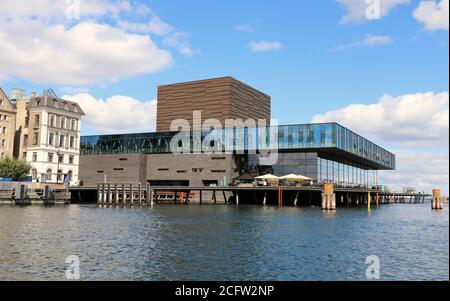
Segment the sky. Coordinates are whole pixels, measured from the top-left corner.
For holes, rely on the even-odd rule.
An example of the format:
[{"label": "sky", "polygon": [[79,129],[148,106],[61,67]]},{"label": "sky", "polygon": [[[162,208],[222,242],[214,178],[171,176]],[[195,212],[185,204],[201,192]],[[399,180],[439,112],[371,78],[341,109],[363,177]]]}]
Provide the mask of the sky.
[{"label": "sky", "polygon": [[426,191],[439,186],[448,194],[449,170],[449,95],[449,51],[448,46],[449,0],[323,0],[319,1],[277,0],[215,0],[154,0],[142,1],[120,0],[0,0],[0,86],[8,94],[11,88],[23,88],[29,94],[51,88],[60,96],[80,103],[87,114],[82,123],[82,135],[154,131],[157,85],[231,75],[272,96],[272,115],[282,124],[331,121],[339,122],[397,154],[397,171],[379,172],[380,182],[387,183],[397,190],[410,185]]}]

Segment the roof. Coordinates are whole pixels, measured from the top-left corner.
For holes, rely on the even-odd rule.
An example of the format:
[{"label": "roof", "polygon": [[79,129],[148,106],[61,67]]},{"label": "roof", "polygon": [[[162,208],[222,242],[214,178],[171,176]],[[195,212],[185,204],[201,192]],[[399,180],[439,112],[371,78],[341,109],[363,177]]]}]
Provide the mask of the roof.
[{"label": "roof", "polygon": [[79,105],[78,103],[71,101],[65,100],[60,98],[48,96],[33,96],[32,98],[31,96],[29,103],[29,107],[50,107],[71,112],[82,115],[86,115],[82,109]]}]

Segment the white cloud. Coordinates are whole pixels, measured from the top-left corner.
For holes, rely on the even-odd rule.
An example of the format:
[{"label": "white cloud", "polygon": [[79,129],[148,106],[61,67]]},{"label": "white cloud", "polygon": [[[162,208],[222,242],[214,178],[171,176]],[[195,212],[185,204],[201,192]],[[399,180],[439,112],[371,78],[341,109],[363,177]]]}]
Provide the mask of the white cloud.
[{"label": "white cloud", "polygon": [[251,33],[255,31],[255,29],[253,27],[247,24],[239,24],[241,25],[237,25],[234,27],[236,31]]},{"label": "white cloud", "polygon": [[449,154],[440,152],[436,153],[428,152],[423,153],[401,150],[395,151],[397,160],[397,171],[379,171],[379,183],[385,184],[389,184],[390,188],[395,191],[401,191],[405,187],[415,187],[429,194],[434,188],[441,188],[447,196],[449,192]]},{"label": "white cloud", "polygon": [[449,92],[435,93],[425,93],[409,94],[396,97],[385,95],[375,104],[353,104],[343,108],[320,115],[315,116],[312,122],[337,122],[349,128],[380,145],[386,147],[396,154],[397,166],[396,171],[380,171],[379,176],[379,183],[391,186],[394,190],[401,191],[403,187],[408,187],[412,186],[429,193],[434,188],[443,188],[448,194],[449,166]]},{"label": "white cloud", "polygon": [[170,25],[161,20],[160,18],[155,16],[150,22],[146,23],[136,23],[130,22],[123,20],[118,21],[119,27],[125,30],[130,32],[143,33],[151,33],[162,36],[166,35],[172,32],[175,29]]},{"label": "white cloud", "polygon": [[362,22],[375,19],[379,19],[383,18],[388,15],[391,10],[397,6],[403,4],[408,4],[410,0],[370,0],[367,4],[367,0],[338,0],[339,3],[346,9],[347,13],[341,20],[341,23]]},{"label": "white cloud", "polygon": [[267,41],[253,42],[255,41],[248,43],[248,47],[251,51],[256,52],[268,52],[276,50],[280,50],[282,48],[282,44],[279,42],[271,42]]},{"label": "white cloud", "polygon": [[427,93],[408,94],[397,97],[386,95],[381,98],[378,103],[372,104],[353,104],[335,111],[331,111],[322,115],[318,115],[313,118],[313,122],[336,122],[362,133],[364,135],[373,140],[395,145],[410,147],[433,147],[448,148],[449,140],[449,92],[443,92],[437,94],[431,92]]},{"label": "white cloud", "polygon": [[83,124],[101,134],[134,133],[155,131],[156,125],[156,100],[150,101],[140,101],[130,97],[118,95],[105,99],[97,99],[89,94],[84,93],[71,96],[66,95],[61,98],[79,103],[86,115],[83,119]]},{"label": "white cloud", "polygon": [[189,34],[188,34],[184,32],[173,32],[166,37],[164,38],[163,43],[164,45],[169,47],[176,48],[179,52],[182,55],[186,57],[191,57],[198,53],[199,53],[199,51],[191,47],[191,45],[189,41]]},{"label": "white cloud", "polygon": [[148,36],[142,35],[129,34],[118,29],[105,24],[99,24],[87,21],[80,23],[69,29],[61,25],[57,25],[49,27],[41,27],[39,31],[33,33],[29,31],[21,32],[0,32],[0,72],[12,77],[18,77],[38,83],[49,83],[71,85],[89,85],[95,83],[117,80],[121,78],[150,73],[157,72],[171,65],[172,57],[169,52],[159,49]]},{"label": "white cloud", "polygon": [[[144,15],[151,11],[148,7],[140,5],[135,6],[129,1],[84,0],[80,2],[80,20],[67,19],[68,5],[65,1],[53,0],[37,0],[31,1],[18,0],[2,2],[0,9],[0,79],[20,78],[40,84],[59,84],[73,86],[106,83],[143,74],[158,72],[170,66],[173,60],[171,53],[159,48],[148,34],[144,34],[145,29],[151,34],[162,35],[167,34],[172,30],[171,26],[153,14],[147,28],[140,28],[138,23],[129,23],[127,29],[115,26],[123,20],[122,15],[134,12]],[[102,23],[107,18],[110,22]],[[184,41],[184,46],[189,42]]]},{"label": "white cloud", "polygon": [[413,13],[414,18],[418,21],[424,25],[425,29],[429,31],[442,30],[449,31],[449,0],[441,0],[439,3],[434,1],[421,1],[419,5]]},{"label": "white cloud", "polygon": [[342,45],[339,46],[332,49],[333,52],[336,52],[355,48],[368,47],[372,47],[376,46],[387,45],[393,43],[394,41],[392,37],[388,36],[366,35],[366,37],[362,40]]}]

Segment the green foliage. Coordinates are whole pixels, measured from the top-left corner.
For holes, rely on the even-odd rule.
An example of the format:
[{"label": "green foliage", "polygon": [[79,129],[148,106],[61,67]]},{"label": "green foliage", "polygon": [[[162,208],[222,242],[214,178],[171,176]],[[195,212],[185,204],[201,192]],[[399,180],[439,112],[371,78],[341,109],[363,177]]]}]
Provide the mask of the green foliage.
[{"label": "green foliage", "polygon": [[20,160],[14,159],[7,158],[3,159],[0,159],[0,177],[6,178],[21,179],[25,177],[30,173],[31,165],[29,164],[24,160]]}]

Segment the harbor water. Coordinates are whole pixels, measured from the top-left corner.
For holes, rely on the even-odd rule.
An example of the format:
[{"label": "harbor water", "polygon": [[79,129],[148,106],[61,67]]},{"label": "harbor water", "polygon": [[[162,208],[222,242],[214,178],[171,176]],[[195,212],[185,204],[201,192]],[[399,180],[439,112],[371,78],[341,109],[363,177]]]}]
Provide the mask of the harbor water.
[{"label": "harbor water", "polygon": [[429,204],[409,205],[386,205],[368,212],[365,208],[340,208],[335,212],[323,212],[320,208],[306,207],[276,207],[221,205],[156,205],[152,208],[101,208],[91,205],[75,205],[59,207],[0,207],[0,280],[66,280],[67,258],[73,254],[79,258],[80,280],[329,280],[367,280],[366,273],[368,266],[366,260],[370,255],[379,258],[381,280],[449,280],[449,218],[448,207],[440,211],[432,211]]}]

